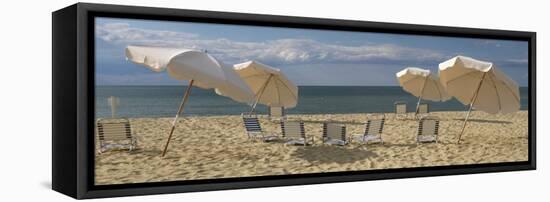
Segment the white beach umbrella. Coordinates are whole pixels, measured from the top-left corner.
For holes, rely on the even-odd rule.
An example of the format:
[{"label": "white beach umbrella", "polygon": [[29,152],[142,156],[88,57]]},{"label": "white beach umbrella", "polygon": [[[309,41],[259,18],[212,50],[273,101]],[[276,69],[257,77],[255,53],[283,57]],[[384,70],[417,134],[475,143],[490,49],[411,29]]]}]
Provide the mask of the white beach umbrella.
[{"label": "white beach umbrella", "polygon": [[238,74],[253,91],[256,99],[251,109],[250,113],[252,113],[258,103],[269,106],[273,106],[289,108],[295,107],[297,105],[298,97],[298,87],[293,83],[282,73],[280,69],[274,68],[256,61],[250,61],[234,65],[234,68]]},{"label": "white beach umbrella", "polygon": [[438,77],[434,75],[428,70],[420,68],[412,67],[408,67],[395,74],[399,82],[401,87],[407,92],[417,97],[418,97],[417,107],[415,113],[418,113],[418,108],[420,103],[422,99],[434,101],[448,101],[451,97],[447,93],[444,88],[441,84]]},{"label": "white beach umbrella", "polygon": [[254,94],[250,89],[231,67],[223,64],[210,55],[204,52],[186,49],[134,46],[128,46],[126,49],[126,55],[127,59],[135,63],[141,64],[150,69],[156,72],[167,71],[170,77],[180,80],[188,80],[189,82],[183,99],[171,127],[170,133],[162,154],[164,156],[175,128],[178,118],[183,111],[186,102],[193,85],[205,89],[215,89],[216,93],[230,98],[236,101],[251,104],[254,99]]},{"label": "white beach umbrella", "polygon": [[478,60],[468,57],[462,56],[458,56],[439,64],[440,78],[442,84],[446,89],[449,94],[455,97],[462,103],[469,106],[469,110],[467,114],[461,131],[459,135],[459,143],[472,108],[493,114],[500,113],[510,113],[518,111],[520,107],[520,103],[519,88],[516,82],[499,70],[493,63]]}]

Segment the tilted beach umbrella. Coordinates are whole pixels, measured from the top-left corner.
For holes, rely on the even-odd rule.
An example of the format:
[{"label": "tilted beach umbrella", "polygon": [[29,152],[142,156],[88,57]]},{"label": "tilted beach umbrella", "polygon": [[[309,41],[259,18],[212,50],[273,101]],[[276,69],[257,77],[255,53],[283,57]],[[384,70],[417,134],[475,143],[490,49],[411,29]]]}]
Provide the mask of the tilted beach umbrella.
[{"label": "tilted beach umbrella", "polygon": [[470,106],[464,122],[458,141],[459,144],[472,108],[492,114],[501,113],[511,113],[520,110],[520,103],[519,88],[516,82],[511,79],[496,67],[493,63],[478,60],[468,57],[462,56],[458,56],[439,64],[440,78],[442,84],[446,89],[448,93],[456,98],[462,103]]},{"label": "tilted beach umbrella", "polygon": [[252,90],[255,95],[255,101],[251,109],[250,113],[253,113],[258,103],[270,106],[274,106],[287,108],[291,108],[297,106],[298,96],[298,87],[287,78],[281,71],[282,70],[254,61],[246,62],[234,65],[234,68],[238,74]]},{"label": "tilted beach umbrella", "polygon": [[135,63],[141,64],[156,72],[166,71],[170,77],[180,80],[188,80],[189,82],[182,101],[175,117],[166,143],[162,155],[164,156],[176,126],[177,120],[180,115],[183,111],[193,85],[205,89],[214,89],[217,94],[228,97],[236,101],[251,104],[254,99],[254,94],[250,89],[231,67],[223,64],[210,55],[200,51],[185,49],[170,48],[135,46],[128,46],[126,49],[126,55],[127,59]]},{"label": "tilted beach umbrella", "polygon": [[415,113],[418,113],[418,108],[420,103],[422,99],[434,101],[448,101],[451,97],[447,93],[445,89],[441,84],[438,77],[432,74],[429,70],[413,67],[408,67],[395,74],[399,82],[401,87],[407,92],[419,98],[418,100]]}]

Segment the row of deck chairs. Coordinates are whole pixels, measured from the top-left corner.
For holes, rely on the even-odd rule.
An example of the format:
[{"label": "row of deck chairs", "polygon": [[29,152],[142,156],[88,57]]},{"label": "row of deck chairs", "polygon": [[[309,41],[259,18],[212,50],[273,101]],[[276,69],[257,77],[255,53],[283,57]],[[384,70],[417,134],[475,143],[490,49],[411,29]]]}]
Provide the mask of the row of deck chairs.
[{"label": "row of deck chairs", "polygon": [[[247,135],[249,139],[258,140],[268,142],[281,139],[285,141],[285,144],[300,145],[306,146],[314,143],[314,137],[306,134],[304,122],[300,121],[280,121],[281,132],[281,136],[267,132],[263,130],[257,117],[252,115],[244,115],[242,116]],[[323,143],[325,144],[345,146],[353,141],[363,143],[384,143],[382,136],[385,122],[385,117],[377,119],[369,119],[365,125],[365,129],[363,134],[358,134],[348,137],[346,133],[346,127],[344,124],[332,123],[329,122],[323,123]],[[427,116],[421,118],[418,122],[416,141],[419,143],[437,142],[440,121],[439,118],[432,116]]]},{"label": "row of deck chairs", "polygon": [[[133,134],[129,120],[125,118],[118,118],[116,119],[98,119],[96,123],[97,135],[99,146],[98,152],[101,153],[111,149],[123,149],[134,150],[137,146],[137,137]],[[348,138],[346,135],[346,129],[345,125],[333,123],[323,123],[323,142],[330,144],[345,145],[353,140],[360,142],[378,142],[383,143],[382,135],[385,119],[385,117],[381,119],[369,119],[365,125],[365,132],[361,135],[356,135]],[[270,107],[269,112],[269,118],[272,120],[281,120],[281,130],[283,139],[289,139],[288,144],[295,144],[308,145],[314,142],[313,137],[307,139],[303,122],[287,122],[284,108],[280,107]],[[249,138],[256,139],[260,138],[264,141],[272,141],[282,138],[276,135],[265,133],[262,129],[256,116],[243,117],[243,121]],[[426,124],[429,117],[425,117],[419,123],[418,134],[417,138],[418,142],[424,142],[437,141],[437,132],[439,121]],[[406,103],[400,102],[395,102],[396,115],[403,115],[407,116]],[[419,114],[427,114],[429,109],[427,104],[421,104],[419,110]]]},{"label": "row of deck chairs", "polygon": [[[409,114],[407,110],[407,102],[403,101],[398,101],[394,103],[395,113],[396,118],[399,119],[407,119],[409,116]],[[418,112],[414,114],[413,115],[417,116],[413,118],[417,119],[421,119],[423,117],[428,116],[429,112],[430,112],[428,103],[420,103],[418,107]]]}]

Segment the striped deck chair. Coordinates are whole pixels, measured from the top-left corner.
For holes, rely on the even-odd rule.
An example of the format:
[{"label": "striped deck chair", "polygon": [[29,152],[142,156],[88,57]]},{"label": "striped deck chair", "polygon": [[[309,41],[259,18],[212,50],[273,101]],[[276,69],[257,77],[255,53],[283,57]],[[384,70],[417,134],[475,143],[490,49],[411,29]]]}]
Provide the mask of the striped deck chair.
[{"label": "striped deck chair", "polygon": [[308,138],[305,133],[304,124],[303,122],[291,122],[281,121],[281,126],[282,136],[288,141],[284,144],[298,145],[302,145],[304,146],[315,143],[314,142],[314,140],[313,136],[312,136]]},{"label": "striped deck chair", "polygon": [[421,103],[418,107],[418,112],[417,110],[416,117],[418,119],[422,119],[420,118],[425,117],[429,115],[429,104],[427,103]]},{"label": "striped deck chair", "polygon": [[359,134],[353,135],[353,139],[358,142],[367,143],[371,142],[376,143],[383,143],[383,141],[382,137],[385,121],[385,116],[382,116],[384,117],[373,119],[369,119],[365,125],[365,130],[363,134]]},{"label": "striped deck chair", "polygon": [[406,119],[408,117],[407,114],[407,103],[403,101],[398,101],[394,103],[395,114],[395,118],[398,119]]},{"label": "striped deck chair", "polygon": [[323,143],[331,145],[336,145],[345,146],[349,142],[347,138],[346,137],[346,126],[341,124],[331,123],[323,123]]},{"label": "striped deck chair", "polygon": [[420,143],[437,142],[438,140],[439,127],[440,121],[438,117],[432,116],[428,116],[420,119],[418,123],[417,133],[417,137],[416,139],[418,143]]},{"label": "striped deck chair", "polygon": [[258,138],[260,138],[265,142],[272,141],[278,139],[277,135],[270,134],[263,131],[260,124],[258,119],[257,116],[253,115],[246,115],[242,114],[243,122],[243,123],[245,127],[246,133],[249,139],[253,139],[254,140]]},{"label": "striped deck chair", "polygon": [[97,134],[99,145],[99,153],[102,153],[110,149],[127,149],[131,151],[137,147],[137,138],[133,135],[130,123],[128,119],[124,118],[117,118],[115,119],[98,119],[96,123],[97,129]]},{"label": "striped deck chair", "polygon": [[285,109],[284,107],[275,107],[271,106],[270,108],[269,106],[269,119],[272,120],[277,120],[284,121],[286,120],[286,116]]}]

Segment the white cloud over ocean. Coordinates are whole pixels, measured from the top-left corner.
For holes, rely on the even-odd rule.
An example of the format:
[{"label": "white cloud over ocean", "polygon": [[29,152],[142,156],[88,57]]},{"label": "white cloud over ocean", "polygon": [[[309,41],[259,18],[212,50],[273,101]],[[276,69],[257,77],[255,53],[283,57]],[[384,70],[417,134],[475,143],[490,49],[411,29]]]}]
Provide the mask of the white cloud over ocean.
[{"label": "white cloud over ocean", "polygon": [[326,43],[310,39],[289,38],[269,40],[258,42],[249,42],[226,39],[227,38],[205,39],[194,33],[179,32],[137,28],[133,27],[126,23],[105,23],[96,25],[96,37],[115,45],[145,45],[187,48],[205,50],[227,63],[236,63],[248,60],[256,60],[271,64],[338,63],[362,63],[393,62],[418,63],[432,61],[442,61],[449,57],[435,50],[407,47],[394,44],[373,44],[347,45]]}]

